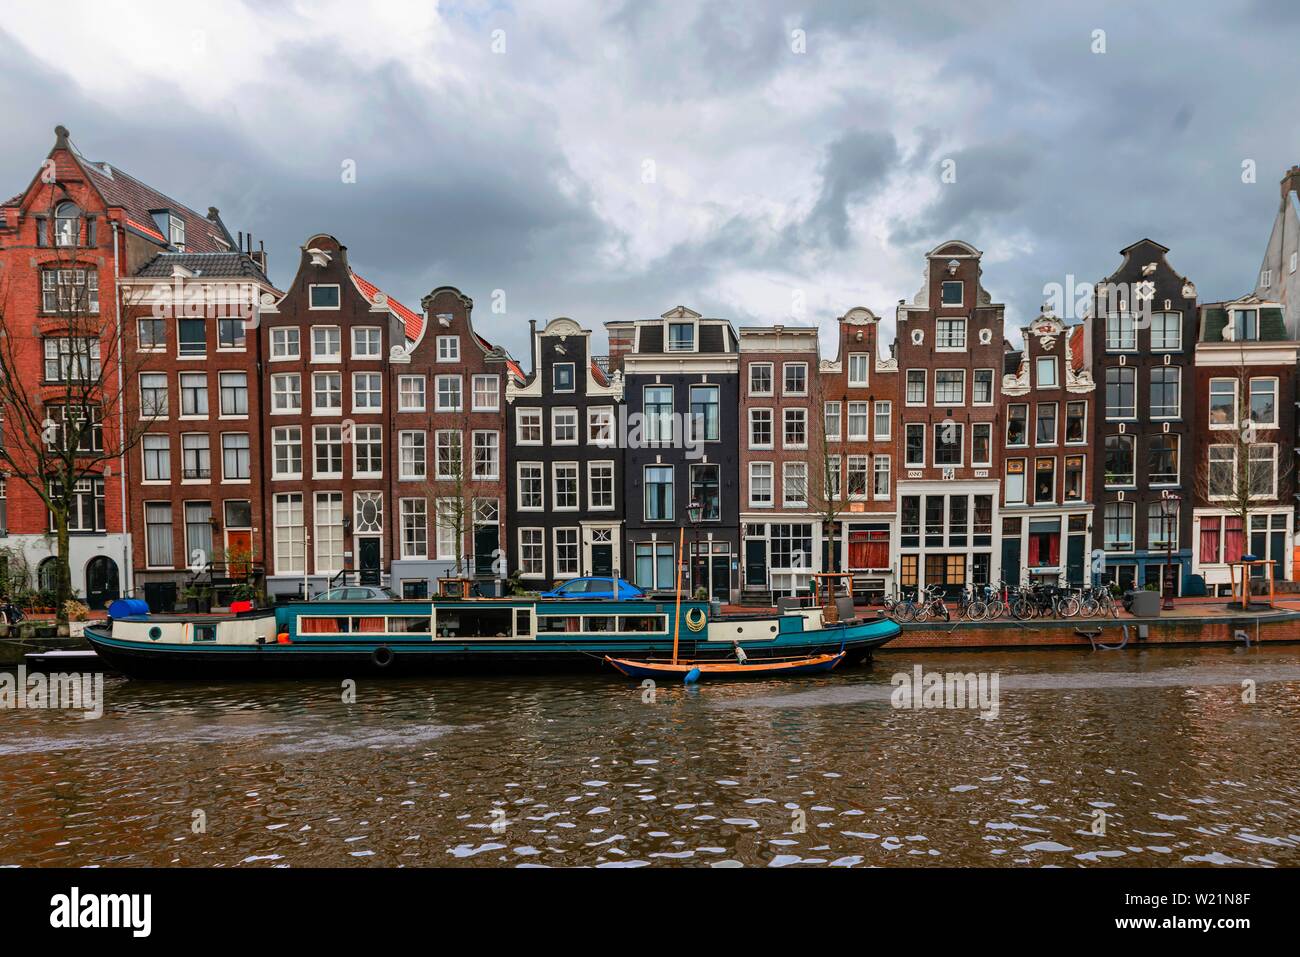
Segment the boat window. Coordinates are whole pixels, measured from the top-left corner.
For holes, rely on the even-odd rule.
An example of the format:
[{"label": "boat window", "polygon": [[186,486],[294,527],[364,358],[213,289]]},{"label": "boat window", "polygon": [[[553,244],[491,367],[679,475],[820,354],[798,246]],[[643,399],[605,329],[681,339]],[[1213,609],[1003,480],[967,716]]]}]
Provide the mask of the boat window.
[{"label": "boat window", "polygon": [[403,633],[422,633],[427,634],[431,633],[431,618],[427,616],[394,616],[388,618],[388,629],[390,633],[398,634]]},{"label": "boat window", "polygon": [[666,616],[658,615],[643,615],[639,616],[619,616],[619,630],[623,632],[641,633],[666,631]]},{"label": "boat window", "polygon": [[298,630],[300,634],[335,634],[348,633],[350,622],[348,617],[300,617]]},{"label": "boat window", "polygon": [[485,638],[503,638],[512,636],[512,608],[473,608],[443,609],[439,608],[436,613],[437,635],[441,637]]},{"label": "boat window", "polygon": [[375,616],[373,617],[353,617],[351,620],[351,631],[354,633],[386,633],[385,617],[381,616]]},{"label": "boat window", "polygon": [[614,616],[584,616],[584,627],[587,632],[611,632],[615,631],[616,619]]},{"label": "boat window", "polygon": [[519,637],[525,637],[531,635],[531,611],[527,609],[517,609],[515,613],[515,634]]},{"label": "boat window", "polygon": [[214,642],[216,638],[217,625],[213,624],[196,624],[193,628],[193,641],[198,642]]},{"label": "boat window", "polygon": [[577,616],[538,615],[538,633],[576,633],[581,631],[581,618]]}]

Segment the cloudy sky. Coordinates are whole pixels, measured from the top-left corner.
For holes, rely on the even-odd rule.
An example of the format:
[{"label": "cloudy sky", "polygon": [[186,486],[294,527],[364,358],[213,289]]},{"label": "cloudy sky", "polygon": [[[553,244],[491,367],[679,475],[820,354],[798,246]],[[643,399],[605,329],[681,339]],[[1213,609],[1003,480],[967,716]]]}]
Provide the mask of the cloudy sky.
[{"label": "cloudy sky", "polygon": [[[965,239],[984,251],[985,284],[1016,326],[1035,316],[1046,284],[1099,280],[1117,266],[1119,249],[1146,235],[1170,247],[1172,264],[1195,281],[1204,300],[1250,291],[1277,204],[1279,177],[1300,155],[1294,111],[1300,8],[1293,0],[1068,4],[1001,2],[714,3],[548,0],[544,3],[254,2],[62,2],[55,22],[47,2],[8,1],[0,25],[0,101],[6,105],[0,189],[8,197],[27,184],[63,123],[84,155],[115,164],[199,210],[218,206],[228,226],[265,240],[275,281],[288,282],[304,239],[319,231],[339,236],[357,270],[412,307],[436,285],[454,284],[474,298],[479,331],[526,356],[528,320],[567,315],[596,330],[607,320],[656,316],[679,303],[741,324],[816,323],[827,329],[846,308],[863,304],[892,323],[896,302],[920,288],[923,253],[947,238]],[[1246,161],[1256,164],[1258,182],[1242,183]],[[504,312],[492,313],[493,291],[503,290]]]}]

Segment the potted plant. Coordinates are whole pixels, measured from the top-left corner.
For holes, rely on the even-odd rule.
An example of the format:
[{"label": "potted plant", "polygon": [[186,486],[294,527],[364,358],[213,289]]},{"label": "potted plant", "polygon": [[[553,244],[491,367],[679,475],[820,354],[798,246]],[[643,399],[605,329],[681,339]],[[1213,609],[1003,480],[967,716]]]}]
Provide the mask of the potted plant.
[{"label": "potted plant", "polygon": [[190,613],[207,613],[211,611],[212,594],[208,587],[199,585],[187,585],[182,589],[181,596],[187,603]]},{"label": "potted plant", "polygon": [[84,603],[75,599],[70,599],[64,602],[63,608],[64,614],[68,621],[68,635],[79,637],[84,634],[85,626],[90,614],[90,608]]}]

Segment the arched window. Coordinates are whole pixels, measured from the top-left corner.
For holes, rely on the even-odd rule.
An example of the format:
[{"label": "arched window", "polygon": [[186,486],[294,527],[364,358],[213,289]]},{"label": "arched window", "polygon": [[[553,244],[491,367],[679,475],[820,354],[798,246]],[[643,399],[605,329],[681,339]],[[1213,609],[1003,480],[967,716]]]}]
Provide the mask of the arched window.
[{"label": "arched window", "polygon": [[74,203],[65,202],[58,205],[55,210],[55,245],[60,246],[77,246],[80,236],[80,211]]},{"label": "arched window", "polygon": [[57,591],[57,559],[53,557],[48,557],[39,564],[37,570],[37,586],[39,591],[52,592]]}]

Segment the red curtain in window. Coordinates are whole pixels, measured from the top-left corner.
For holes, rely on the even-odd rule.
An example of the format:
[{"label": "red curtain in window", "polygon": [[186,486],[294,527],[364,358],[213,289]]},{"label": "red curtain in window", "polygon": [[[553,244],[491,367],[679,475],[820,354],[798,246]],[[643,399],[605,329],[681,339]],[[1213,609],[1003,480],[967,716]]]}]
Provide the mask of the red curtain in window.
[{"label": "red curtain in window", "polygon": [[1049,559],[1047,565],[1053,567],[1058,566],[1060,559],[1060,536],[1057,534],[1048,536]]},{"label": "red curtain in window", "polygon": [[1217,518],[1203,518],[1201,521],[1200,552],[1202,563],[1218,563],[1219,559],[1220,534],[1221,520]]},{"label": "red curtain in window", "polygon": [[1224,557],[1225,562],[1239,561],[1243,553],[1244,537],[1242,526],[1242,520],[1240,516],[1225,516]]},{"label": "red curtain in window", "polygon": [[1029,539],[1029,555],[1028,562],[1030,567],[1037,567],[1041,565],[1040,558],[1040,541],[1039,536],[1030,534]]}]

